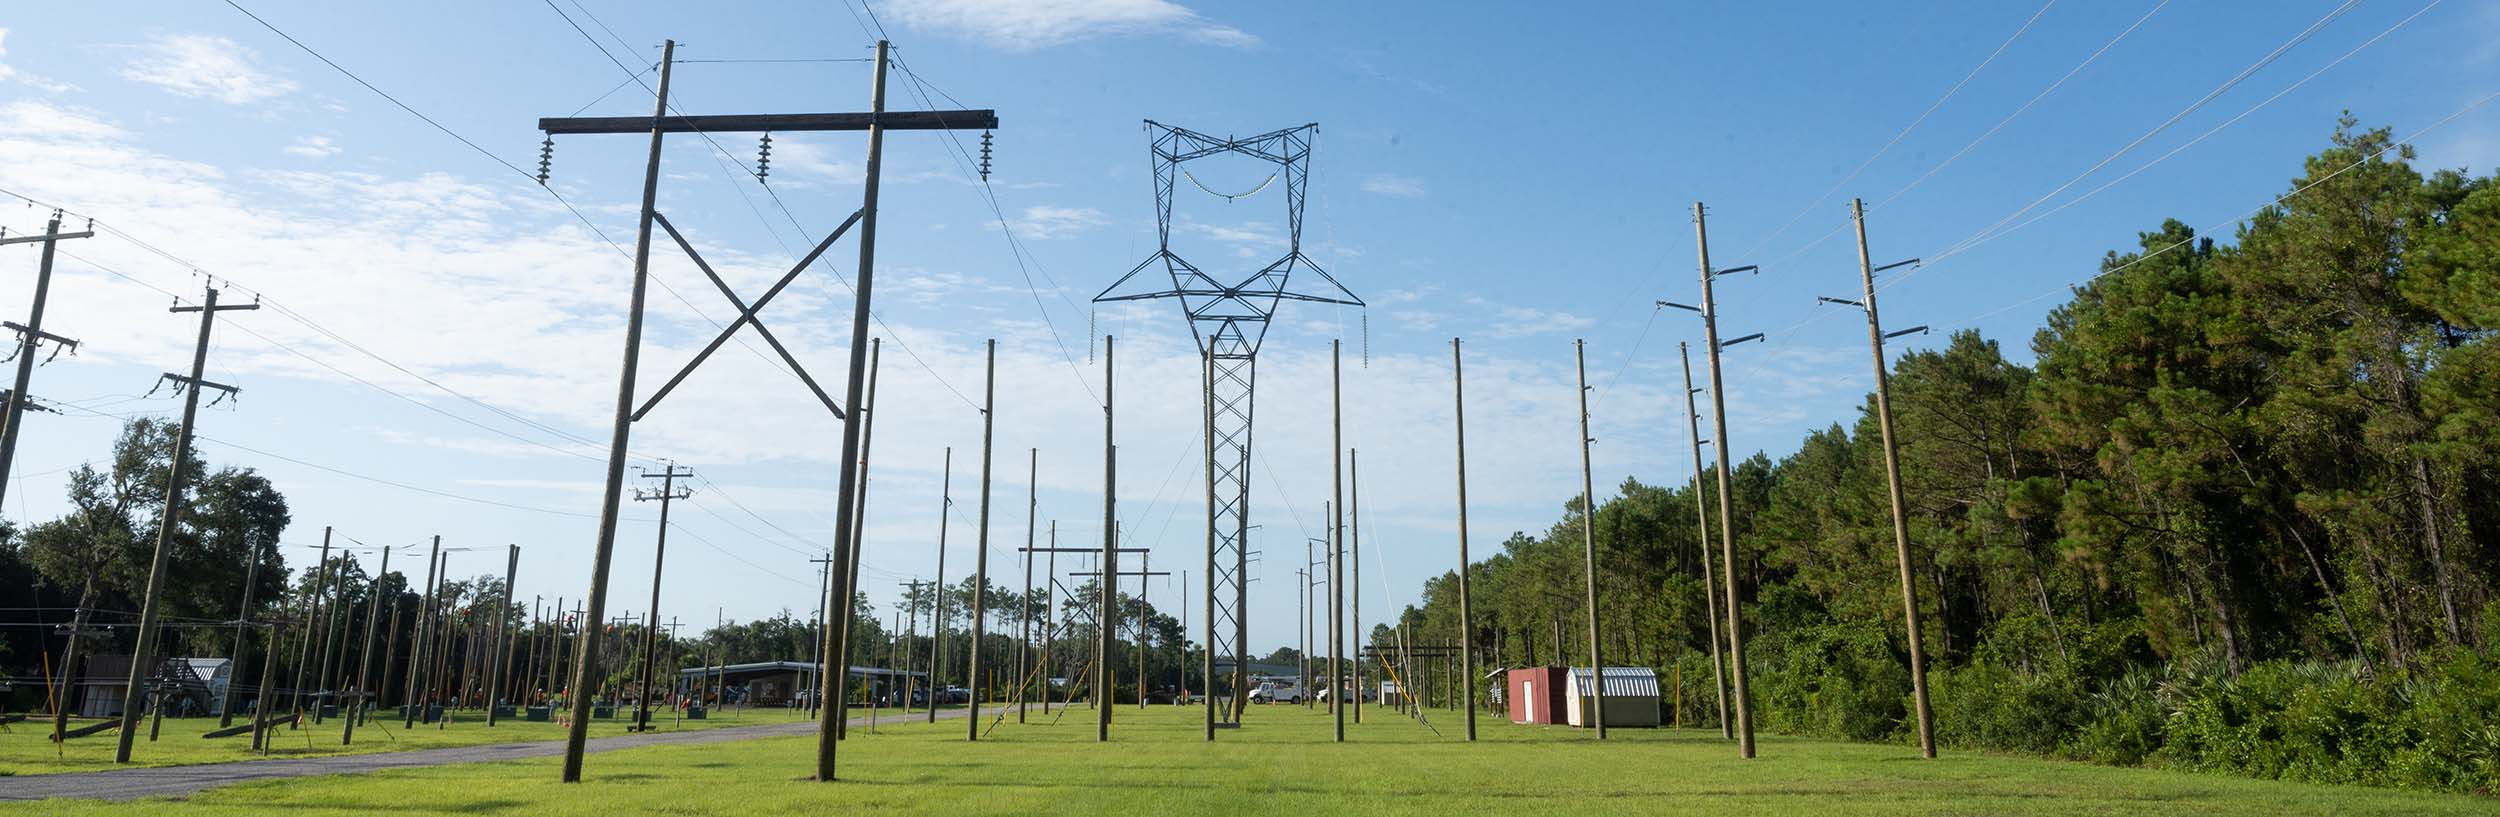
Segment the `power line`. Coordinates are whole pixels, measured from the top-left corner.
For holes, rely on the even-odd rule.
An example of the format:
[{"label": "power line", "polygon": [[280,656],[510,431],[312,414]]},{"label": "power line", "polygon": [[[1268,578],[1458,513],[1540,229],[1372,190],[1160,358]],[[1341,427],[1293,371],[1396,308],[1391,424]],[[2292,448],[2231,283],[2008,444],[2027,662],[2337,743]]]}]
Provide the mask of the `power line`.
[{"label": "power line", "polygon": [[1779,227],[1759,240],[1755,245],[1736,255],[1740,260],[1749,259],[1765,245],[1783,233],[1835,193],[1855,179],[1927,120],[1939,109],[2037,23],[2057,1],[2048,0],[2019,28],[1913,120],[1843,178],[1813,200]]}]

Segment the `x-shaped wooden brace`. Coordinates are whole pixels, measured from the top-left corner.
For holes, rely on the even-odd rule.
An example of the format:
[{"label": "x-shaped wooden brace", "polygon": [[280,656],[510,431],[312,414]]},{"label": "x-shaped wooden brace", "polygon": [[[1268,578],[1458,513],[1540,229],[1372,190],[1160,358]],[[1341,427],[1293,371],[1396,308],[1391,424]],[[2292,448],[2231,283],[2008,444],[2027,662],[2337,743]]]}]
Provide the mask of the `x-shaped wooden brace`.
[{"label": "x-shaped wooden brace", "polygon": [[741,313],[717,336],[631,415],[632,421],[639,421],[712,354],[732,337],[742,326],[751,325],[821,402],[838,418],[846,417],[845,411],[836,404],[778,339],[757,317],[760,311],[861,219],[862,211],[856,211],[818,244],[752,305],[745,303],[708,264],[666,217],[654,210],[652,216],[710,281]]}]

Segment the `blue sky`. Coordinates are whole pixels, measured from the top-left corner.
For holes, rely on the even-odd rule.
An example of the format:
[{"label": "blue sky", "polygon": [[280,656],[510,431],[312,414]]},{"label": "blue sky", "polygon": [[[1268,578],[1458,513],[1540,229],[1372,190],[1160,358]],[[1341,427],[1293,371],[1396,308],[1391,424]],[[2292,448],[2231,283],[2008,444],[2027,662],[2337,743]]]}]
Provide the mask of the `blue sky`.
[{"label": "blue sky", "polygon": [[[1724,332],[1771,336],[1729,353],[1729,417],[1737,449],[1786,453],[1807,430],[1850,418],[1870,381],[1860,319],[1811,302],[1856,291],[1845,201],[1865,197],[1875,258],[1936,260],[1883,291],[1889,323],[1979,328],[2026,360],[2029,335],[2066,287],[2167,216],[2219,232],[2281,192],[2344,109],[2414,140],[2424,166],[2487,169],[2500,158],[2500,105],[2462,110],[2500,89],[2500,7],[2468,2],[1737,4],[1175,4],[1166,0],[894,0],[875,7],[902,60],[891,105],[997,108],[995,197],[1030,258],[1021,272],[997,217],[942,136],[906,132],[889,138],[875,301],[887,347],[869,507],[868,588],[886,614],[897,582],[934,572],[943,449],[955,447],[948,578],[969,569],[976,526],[982,340],[1001,341],[991,571],[1009,585],[1026,523],[1026,450],[1040,448],[1039,519],[1069,543],[1099,542],[1100,375],[1087,335],[1119,334],[1122,526],[1165,567],[1201,559],[1195,363],[1175,305],[1083,306],[1155,246],[1143,119],[1238,134],[1320,122],[1303,248],[1370,303],[1370,309],[1287,306],[1262,352],[1254,547],[1279,556],[1319,530],[1328,474],[1327,342],[1346,341],[1346,440],[1363,452],[1364,593],[1374,622],[1455,561],[1447,341],[1467,337],[1472,527],[1481,554],[1514,529],[1541,530],[1578,489],[1571,341],[1588,339],[1598,485],[1689,480],[1674,353],[1698,323],[1651,301],[1696,298],[1691,203],[1708,202],[1714,263],[1765,268],[1721,281]],[[328,526],[377,547],[442,535],[462,576],[501,570],[503,543],[521,543],[520,595],[578,598],[587,584],[602,448],[613,400],[628,264],[541,190],[220,3],[132,2],[108,17],[55,3],[0,13],[0,188],[91,216],[180,260],[114,235],[66,244],[46,328],[87,344],[37,372],[33,394],[76,408],[29,419],[5,513],[16,520],[58,516],[63,471],[104,452],[121,415],[180,411],[150,380],[183,365],[195,324],[164,312],[171,292],[197,297],[200,269],[281,309],[228,314],[208,371],[245,392],[202,416],[205,456],[266,471],[293,502],[292,560]],[[255,0],[243,6],[502,160],[534,171],[541,115],[647,113],[650,99],[609,57],[641,69],[677,38],[676,107],[694,113],[860,110],[868,100],[865,62],[692,62],[868,57],[874,36],[855,6],[815,3],[676,4],[563,0],[545,3],[342,4]],[[662,614],[696,622],[812,609],[811,554],[829,546],[839,426],[746,334],[635,429],[638,458],[672,457],[703,475],[676,515]],[[855,134],[776,136],[769,195],[741,171],[756,158],[752,136],[670,140],[659,203],[724,275],[751,296],[857,205],[864,144]],[[1173,249],[1211,269],[1253,268],[1283,245],[1281,187],[1230,203],[1182,184]],[[818,379],[841,380],[856,249],[847,239],[763,315]],[[568,136],[556,148],[551,185],[612,239],[630,244],[642,139]],[[656,384],[711,337],[732,308],[661,238],[642,378]],[[656,507],[630,502],[619,541],[612,611],[645,609]],[[1254,565],[1254,647],[1291,643],[1293,558]],[[0,316],[24,320],[35,253],[0,248]],[[1216,191],[1257,187],[1265,168],[1211,163],[1193,168]],[[40,230],[44,210],[0,200],[9,233]]]}]

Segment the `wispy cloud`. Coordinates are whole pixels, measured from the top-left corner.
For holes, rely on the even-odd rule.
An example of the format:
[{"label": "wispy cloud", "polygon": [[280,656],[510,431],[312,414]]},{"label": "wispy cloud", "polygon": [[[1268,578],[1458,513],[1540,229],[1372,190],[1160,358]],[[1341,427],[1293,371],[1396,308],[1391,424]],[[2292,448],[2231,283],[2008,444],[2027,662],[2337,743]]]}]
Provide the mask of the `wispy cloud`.
[{"label": "wispy cloud", "polygon": [[0,26],[0,83],[16,82],[46,93],[56,93],[77,90],[75,86],[51,80],[19,71],[5,62],[6,53],[5,42],[9,29]]},{"label": "wispy cloud", "polygon": [[158,35],[141,47],[145,54],[123,67],[122,78],[155,86],[183,97],[210,99],[231,104],[246,104],[291,93],[299,87],[292,81],[270,74],[256,65],[258,53],[224,37],[209,35]]},{"label": "wispy cloud", "polygon": [[1425,195],[1426,190],[1422,180],[1412,177],[1387,174],[1375,174],[1365,178],[1361,183],[1360,189],[1365,192],[1401,198],[1419,198]]},{"label": "wispy cloud", "polygon": [[1523,307],[1505,307],[1499,311],[1497,320],[1490,326],[1490,335],[1501,338],[1514,338],[1551,333],[1576,331],[1596,325],[1594,319],[1566,312],[1552,311]]},{"label": "wispy cloud", "polygon": [[1211,21],[1191,9],[1168,0],[896,0],[887,4],[889,12],[910,26],[962,33],[1008,51],[1026,51],[1108,36],[1149,35],[1176,35],[1195,42],[1234,48],[1250,48],[1261,44],[1261,38],[1232,26]]},{"label": "wispy cloud", "polygon": [[306,136],[297,138],[292,145],[284,149],[286,153],[313,159],[320,159],[335,155],[341,151],[328,136]]},{"label": "wispy cloud", "polygon": [[1028,206],[1015,222],[1019,237],[1036,240],[1046,240],[1069,237],[1109,224],[1109,218],[1098,209],[1087,207]]}]

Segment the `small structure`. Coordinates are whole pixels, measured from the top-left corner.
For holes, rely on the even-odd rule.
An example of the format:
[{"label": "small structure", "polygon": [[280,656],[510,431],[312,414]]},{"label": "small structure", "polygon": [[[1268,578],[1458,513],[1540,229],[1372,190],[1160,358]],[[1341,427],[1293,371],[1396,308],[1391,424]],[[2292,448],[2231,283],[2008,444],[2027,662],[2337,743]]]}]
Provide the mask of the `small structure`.
[{"label": "small structure", "polygon": [[1565,667],[1527,667],[1508,670],[1505,699],[1512,722],[1527,724],[1564,724],[1566,711],[1564,687]]},{"label": "small structure", "polygon": [[1375,703],[1382,705],[1400,705],[1405,703],[1402,691],[1398,683],[1394,681],[1381,681],[1378,685],[1377,695]]},{"label": "small structure", "polygon": [[[231,675],[231,663],[228,659],[163,657],[159,661],[142,704],[151,706],[160,696],[168,714],[176,717],[216,713],[220,696]],[[78,694],[80,703],[75,711],[82,717],[115,717],[121,715],[124,691],[127,687],[132,656],[125,654],[109,654],[92,657],[73,687]]]},{"label": "small structure", "polygon": [[[1608,727],[1655,727],[1661,724],[1661,691],[1654,671],[1646,667],[1611,667],[1604,668],[1605,720]],[[1593,727],[1593,676],[1588,668],[1574,667],[1569,670],[1573,694],[1568,697],[1568,723],[1573,726]]]}]

